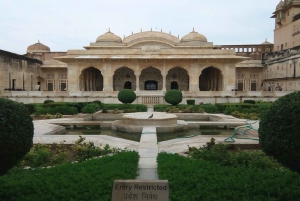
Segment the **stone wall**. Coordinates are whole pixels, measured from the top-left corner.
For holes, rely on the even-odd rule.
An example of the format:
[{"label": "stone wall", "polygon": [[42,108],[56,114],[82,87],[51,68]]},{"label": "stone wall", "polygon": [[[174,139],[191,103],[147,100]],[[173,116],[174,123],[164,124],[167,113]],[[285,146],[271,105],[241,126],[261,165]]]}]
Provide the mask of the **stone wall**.
[{"label": "stone wall", "polygon": [[38,60],[29,58],[24,56],[5,51],[0,50],[0,92],[12,90],[29,90],[34,91],[35,87],[37,84],[38,76],[40,76],[40,67],[42,64],[42,62]]}]

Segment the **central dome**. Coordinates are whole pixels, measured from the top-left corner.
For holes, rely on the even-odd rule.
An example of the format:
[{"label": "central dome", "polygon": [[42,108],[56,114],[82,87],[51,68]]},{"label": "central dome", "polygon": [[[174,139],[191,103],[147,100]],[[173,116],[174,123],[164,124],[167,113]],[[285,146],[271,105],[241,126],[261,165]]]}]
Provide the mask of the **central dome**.
[{"label": "central dome", "polygon": [[129,36],[125,38],[123,42],[129,44],[135,43],[143,41],[156,41],[165,42],[170,44],[174,44],[179,42],[179,39],[173,35],[162,32],[152,31],[143,31],[145,32],[136,33]]},{"label": "central dome", "polygon": [[193,31],[186,35],[182,37],[181,41],[179,42],[189,42],[194,41],[207,42],[207,38],[204,35],[200,34],[193,29]]},{"label": "central dome", "polygon": [[99,36],[96,40],[96,42],[113,42],[122,43],[122,39],[118,36],[111,32],[110,31],[110,30],[104,34]]}]

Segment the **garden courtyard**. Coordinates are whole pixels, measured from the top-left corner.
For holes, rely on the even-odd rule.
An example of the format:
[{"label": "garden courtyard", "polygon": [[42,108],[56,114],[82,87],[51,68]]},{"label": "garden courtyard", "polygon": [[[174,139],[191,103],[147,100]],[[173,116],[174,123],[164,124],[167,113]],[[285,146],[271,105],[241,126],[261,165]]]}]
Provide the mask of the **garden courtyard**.
[{"label": "garden courtyard", "polygon": [[[67,107],[65,103],[54,103],[36,104],[31,112],[37,114],[33,121],[34,127],[33,146],[24,158],[16,166],[0,177],[0,197],[5,200],[111,200],[114,180],[169,180],[169,196],[171,201],[200,200],[299,200],[300,192],[300,178],[298,173],[290,169],[272,157],[260,150],[259,132],[260,118],[271,108],[273,103],[258,102],[254,103],[225,103],[217,105],[207,104],[199,105],[181,104],[176,106],[166,105],[143,106],[132,104],[125,105],[119,104],[106,104],[100,103],[96,111],[71,115],[57,115],[55,107]],[[123,133],[131,129],[142,129],[136,141],[130,138],[113,136],[103,134],[95,135],[90,132],[86,134],[66,134],[66,126],[71,131],[78,126],[88,130],[95,125],[99,126],[100,130],[110,128],[121,129]],[[160,137],[167,135],[161,131],[176,129],[168,133],[176,133],[180,131],[193,130],[186,135],[176,134],[172,139]],[[207,126],[216,133],[200,134],[193,134],[194,130],[199,130],[203,133]],[[234,137],[234,142],[223,142],[236,131],[237,127],[241,127]],[[122,121],[133,124],[137,121],[138,126],[128,127],[121,125]],[[175,116],[177,124],[164,125]],[[157,119],[162,126],[160,128],[154,123]],[[245,129],[247,125],[247,120],[252,129]],[[201,119],[208,116],[208,121]]]}]

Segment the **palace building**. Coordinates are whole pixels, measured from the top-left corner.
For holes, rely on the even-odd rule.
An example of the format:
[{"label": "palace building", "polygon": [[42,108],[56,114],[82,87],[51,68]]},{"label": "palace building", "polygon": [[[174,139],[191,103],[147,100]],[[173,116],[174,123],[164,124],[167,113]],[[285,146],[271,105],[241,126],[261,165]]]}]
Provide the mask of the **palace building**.
[{"label": "palace building", "polygon": [[[118,102],[117,97],[118,91],[125,88],[134,90],[137,95],[136,103],[151,104],[164,103],[163,96],[168,89],[178,89],[182,91],[185,99],[194,99],[198,102],[226,102],[231,101],[238,102],[244,99],[258,99],[273,100],[292,91],[300,89],[300,84],[297,80],[300,75],[300,66],[298,60],[298,40],[297,15],[300,11],[300,0],[287,0],[279,3],[273,15],[276,24],[274,45],[266,40],[262,44],[239,45],[216,45],[211,42],[203,35],[194,30],[180,38],[168,33],[149,30],[132,34],[122,39],[110,30],[96,38],[95,42],[92,42],[81,50],[69,50],[65,52],[51,52],[50,48],[38,41],[38,42],[28,47],[26,54],[20,55],[0,50],[0,96],[4,96],[14,100],[25,102],[41,102],[48,98],[57,101],[79,101],[100,100],[104,102]],[[275,87],[279,84],[282,86],[283,91],[275,91]],[[268,91],[269,82],[272,87],[272,91]]]}]

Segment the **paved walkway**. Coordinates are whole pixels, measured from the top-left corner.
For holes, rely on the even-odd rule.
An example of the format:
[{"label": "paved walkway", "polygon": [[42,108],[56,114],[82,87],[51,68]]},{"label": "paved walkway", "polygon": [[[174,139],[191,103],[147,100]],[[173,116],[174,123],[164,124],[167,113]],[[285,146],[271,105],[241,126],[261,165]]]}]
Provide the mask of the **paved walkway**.
[{"label": "paved walkway", "polygon": [[[108,144],[112,147],[124,149],[125,148],[139,152],[140,158],[138,165],[139,170],[137,179],[150,180],[154,180],[158,179],[156,158],[158,153],[163,151],[171,153],[184,153],[188,151],[188,146],[200,147],[206,144],[212,138],[216,138],[216,143],[223,142],[225,138],[224,136],[217,136],[201,135],[190,138],[182,138],[165,141],[158,143],[157,142],[156,126],[143,127],[141,138],[139,142],[103,135],[86,135],[86,141],[93,141],[97,146]],[[79,139],[78,135],[50,135],[61,132],[65,128],[61,126],[52,124],[56,122],[62,123],[66,122],[76,122],[80,123],[83,122],[83,118],[63,118],[65,119],[60,119],[38,120],[34,121],[34,128],[35,126],[33,143],[51,144],[54,142],[58,143],[63,141],[66,144],[74,144],[77,139]],[[258,144],[258,141],[243,139],[235,139],[235,144]],[[153,111],[153,106],[148,108],[149,116]],[[259,123],[258,122],[252,126],[258,130]]]}]

